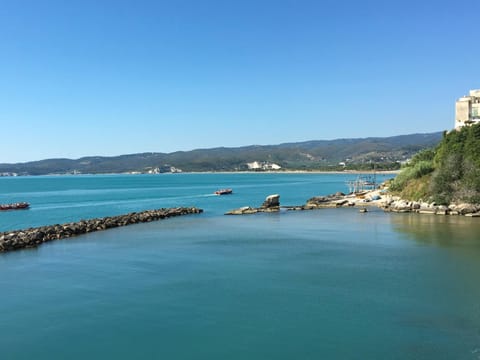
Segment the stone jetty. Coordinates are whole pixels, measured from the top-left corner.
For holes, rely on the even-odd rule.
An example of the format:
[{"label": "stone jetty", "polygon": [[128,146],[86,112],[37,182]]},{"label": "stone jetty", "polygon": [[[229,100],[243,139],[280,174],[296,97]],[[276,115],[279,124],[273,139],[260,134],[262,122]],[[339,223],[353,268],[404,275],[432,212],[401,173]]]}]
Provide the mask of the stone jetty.
[{"label": "stone jetty", "polygon": [[50,225],[22,230],[17,230],[0,233],[0,252],[4,252],[27,248],[35,247],[49,241],[67,238],[87,233],[140,223],[144,223],[177,216],[202,213],[204,210],[193,207],[180,207],[176,208],[164,208],[139,212],[135,212],[123,215],[85,220],[70,223]]}]

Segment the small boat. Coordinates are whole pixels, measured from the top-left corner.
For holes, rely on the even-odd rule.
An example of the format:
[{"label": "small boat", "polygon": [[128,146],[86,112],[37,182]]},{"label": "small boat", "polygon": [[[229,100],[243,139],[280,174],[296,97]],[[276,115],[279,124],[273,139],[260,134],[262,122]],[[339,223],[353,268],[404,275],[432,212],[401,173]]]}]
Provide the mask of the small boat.
[{"label": "small boat", "polygon": [[0,204],[0,211],[5,210],[13,210],[28,209],[30,206],[30,204],[26,202],[17,202],[19,203],[4,204]]},{"label": "small boat", "polygon": [[232,194],[233,192],[233,190],[231,189],[221,189],[214,192],[217,195],[223,195]]}]

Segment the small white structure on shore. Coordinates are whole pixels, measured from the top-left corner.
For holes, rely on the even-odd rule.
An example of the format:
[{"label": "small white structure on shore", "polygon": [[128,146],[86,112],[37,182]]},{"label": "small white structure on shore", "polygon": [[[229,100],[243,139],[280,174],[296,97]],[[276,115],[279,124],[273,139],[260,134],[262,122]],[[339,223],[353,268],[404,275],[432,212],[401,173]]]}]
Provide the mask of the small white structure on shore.
[{"label": "small white structure on shore", "polygon": [[253,161],[255,162],[247,163],[247,165],[249,170],[277,170],[281,169],[281,166],[274,163],[267,162],[263,162]]},{"label": "small white structure on shore", "polygon": [[182,171],[182,170],[173,166],[167,165],[165,165],[161,167],[150,168],[150,169],[146,171],[148,174],[152,174],[169,173],[181,173]]},{"label": "small white structure on shore", "polygon": [[470,90],[469,95],[461,97],[456,101],[455,114],[455,129],[459,129],[464,126],[469,125],[476,123],[480,123],[480,89],[475,90]]}]

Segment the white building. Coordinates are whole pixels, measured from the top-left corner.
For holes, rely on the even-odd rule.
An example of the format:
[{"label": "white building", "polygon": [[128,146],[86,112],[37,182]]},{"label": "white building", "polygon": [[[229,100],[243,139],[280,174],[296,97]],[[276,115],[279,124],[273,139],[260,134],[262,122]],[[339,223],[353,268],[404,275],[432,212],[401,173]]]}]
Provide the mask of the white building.
[{"label": "white building", "polygon": [[277,164],[268,162],[261,162],[255,161],[251,163],[247,163],[248,169],[251,170],[277,170],[281,169],[281,166]]},{"label": "white building", "polygon": [[263,166],[265,170],[277,170],[281,169],[281,166],[277,165],[279,164],[271,163],[265,163],[267,164],[263,164],[265,165]]},{"label": "white building", "polygon": [[480,89],[475,90],[470,90],[469,95],[462,97],[456,101],[455,116],[455,129],[458,129],[465,125],[469,125],[480,122]]},{"label": "white building", "polygon": [[257,161],[255,161],[251,163],[247,163],[248,169],[251,170],[258,170],[262,168],[260,163]]}]

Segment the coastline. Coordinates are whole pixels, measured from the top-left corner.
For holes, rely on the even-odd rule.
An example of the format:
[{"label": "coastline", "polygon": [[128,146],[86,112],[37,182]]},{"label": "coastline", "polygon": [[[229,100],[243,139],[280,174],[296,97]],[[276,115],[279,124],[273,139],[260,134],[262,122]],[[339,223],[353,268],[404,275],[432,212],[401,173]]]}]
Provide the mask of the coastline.
[{"label": "coastline", "polygon": [[[144,175],[151,175],[174,174],[244,174],[284,174],[394,174],[398,174],[401,170],[387,170],[381,171],[375,170],[367,170],[363,171],[359,170],[332,171],[318,170],[271,170],[267,171],[202,171],[196,172],[192,171],[190,172],[172,173],[150,174],[141,174]],[[134,175],[141,175],[139,174],[131,174]],[[127,173],[121,173],[124,174],[129,174]]]},{"label": "coastline", "polygon": [[248,171],[196,171],[168,172],[156,174],[133,172],[111,173],[97,173],[61,174],[51,173],[53,174],[31,175],[3,176],[2,178],[34,177],[40,177],[45,176],[54,177],[58,176],[59,177],[98,176],[145,175],[154,176],[163,175],[199,174],[338,174],[353,174],[357,175],[366,174],[388,174],[397,175],[401,170],[364,170],[366,171],[358,170],[346,170],[342,171],[334,170],[330,171],[322,170],[279,170],[257,171]]},{"label": "coastline", "polygon": [[315,196],[307,200],[305,204],[301,205],[280,205],[280,194],[273,194],[268,196],[260,207],[245,206],[235,209],[230,210],[223,215],[246,215],[267,212],[279,212],[281,208],[291,211],[301,211],[334,208],[358,208],[360,212],[368,212],[367,207],[377,207],[385,212],[427,214],[453,216],[480,217],[480,204],[470,204],[466,203],[445,205],[438,205],[433,203],[409,201],[388,193],[388,188],[381,186],[380,188],[346,194],[339,192],[324,196]]}]

